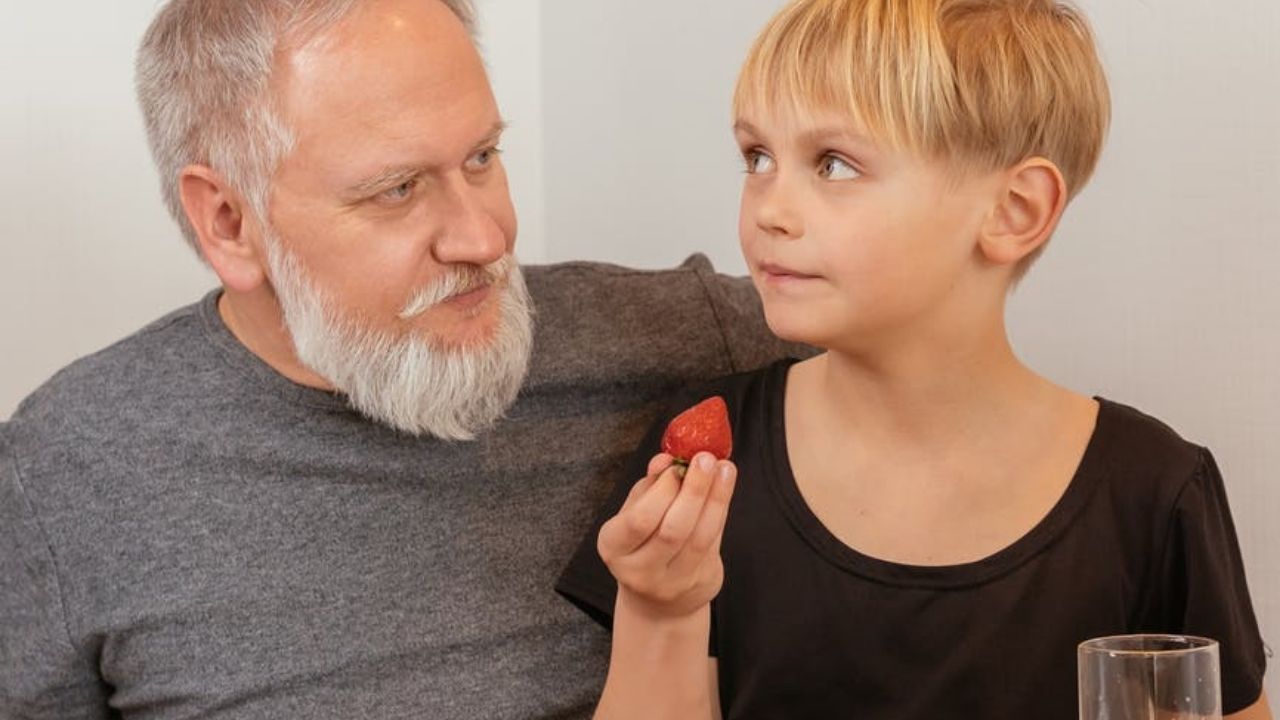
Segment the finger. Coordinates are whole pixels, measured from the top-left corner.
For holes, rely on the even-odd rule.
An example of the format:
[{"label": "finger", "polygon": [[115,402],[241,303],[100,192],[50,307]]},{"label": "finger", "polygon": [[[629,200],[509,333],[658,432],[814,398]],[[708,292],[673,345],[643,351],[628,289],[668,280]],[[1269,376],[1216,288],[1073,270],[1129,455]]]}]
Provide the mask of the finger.
[{"label": "finger", "polygon": [[670,467],[674,461],[674,457],[666,453],[660,453],[653,456],[649,462],[647,472],[648,477],[656,477]]},{"label": "finger", "polygon": [[650,489],[656,480],[652,475],[642,478],[633,485],[619,510],[619,514],[625,513],[634,505],[636,501]]},{"label": "finger", "polygon": [[[699,538],[700,542],[708,537],[712,539],[707,549],[708,554],[719,554],[736,486],[738,472],[735,464],[727,460],[718,471],[717,479],[709,496],[708,503],[700,523],[705,523],[705,535]],[[695,529],[695,535],[699,530]]]},{"label": "finger", "polygon": [[665,565],[679,552],[696,526],[714,479],[715,459],[708,453],[700,453],[689,467],[681,484],[680,491],[670,506],[650,543],[651,549],[649,560],[660,562]]},{"label": "finger", "polygon": [[708,558],[719,553],[729,509],[736,483],[737,468],[732,462],[724,461],[717,465],[715,476],[701,515],[688,540],[678,555],[674,557],[670,566],[674,573],[690,572]]},{"label": "finger", "polygon": [[659,475],[672,465],[674,458],[670,455],[663,452],[652,457],[648,466],[646,476],[633,485],[619,512],[627,511],[640,496],[644,494],[653,484]]},{"label": "finger", "polygon": [[647,487],[641,487],[648,479],[640,481],[632,491],[635,496],[634,501],[602,526],[598,542],[601,554],[624,555],[633,553],[657,531],[668,509],[676,498],[681,486],[673,471],[669,469],[650,482]]}]

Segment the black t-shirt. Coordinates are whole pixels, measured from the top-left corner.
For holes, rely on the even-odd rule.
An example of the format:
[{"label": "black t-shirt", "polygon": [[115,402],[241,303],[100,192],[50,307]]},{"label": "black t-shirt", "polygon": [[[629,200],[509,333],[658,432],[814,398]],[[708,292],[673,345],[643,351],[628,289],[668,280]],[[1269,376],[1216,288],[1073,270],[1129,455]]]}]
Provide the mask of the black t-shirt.
[{"label": "black t-shirt", "polygon": [[556,590],[608,627],[617,586],[595,550],[598,527],[617,510],[658,446],[665,420],[704,396],[723,395],[730,410],[739,476],[722,545],[726,581],[712,606],[711,654],[717,656],[724,718],[880,718],[898,720],[949,718],[1077,718],[1076,649],[1080,641],[1099,636],[1145,632],[1203,635],[1220,640],[1224,713],[1236,712],[1258,701],[1266,661],[1220,474],[1209,451],[1184,441],[1165,425],[1131,408],[1102,399],[1097,424],[1077,472],[1057,504],[1027,535],[979,562],[943,567],[906,566],[863,555],[840,541],[814,516],[799,492],[787,457],[783,410],[787,372],[794,361],[783,361],[763,370],[724,378],[681,399],[649,434],[560,579]]}]

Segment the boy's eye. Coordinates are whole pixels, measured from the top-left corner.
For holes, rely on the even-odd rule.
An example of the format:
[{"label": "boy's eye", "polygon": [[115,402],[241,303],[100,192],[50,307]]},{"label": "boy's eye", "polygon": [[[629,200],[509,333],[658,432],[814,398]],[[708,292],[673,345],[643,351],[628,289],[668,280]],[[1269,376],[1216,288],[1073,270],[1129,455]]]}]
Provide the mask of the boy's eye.
[{"label": "boy's eye", "polygon": [[746,166],[746,172],[749,174],[757,174],[771,171],[774,166],[774,162],[771,157],[759,150],[751,150],[744,153],[744,158]]},{"label": "boy's eye", "polygon": [[849,180],[859,178],[862,174],[847,161],[837,156],[828,154],[821,159],[818,168],[819,175],[824,178],[832,180]]}]

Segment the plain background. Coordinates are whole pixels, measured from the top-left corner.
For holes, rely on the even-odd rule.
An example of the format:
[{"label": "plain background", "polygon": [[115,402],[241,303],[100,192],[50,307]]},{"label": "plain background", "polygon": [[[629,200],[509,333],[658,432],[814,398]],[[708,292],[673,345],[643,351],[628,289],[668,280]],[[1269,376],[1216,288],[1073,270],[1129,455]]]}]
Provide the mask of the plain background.
[{"label": "plain background", "polygon": [[[1273,0],[1087,0],[1114,89],[1114,128],[1096,179],[1072,207],[1050,249],[1012,300],[1010,325],[1016,348],[1031,364],[1069,387],[1136,405],[1214,450],[1225,475],[1264,636],[1280,644],[1280,369],[1280,49],[1280,4]],[[729,133],[728,103],[735,73],[754,33],[782,3],[777,0],[481,0],[483,42],[499,99],[511,124],[506,159],[521,220],[519,255],[532,262],[587,258],[644,266],[669,266],[695,250],[705,252],[725,271],[742,271],[735,238],[741,167]],[[133,49],[157,5],[153,0],[77,0],[57,4],[4,0],[0,44],[0,419],[58,368],[127,334],[168,310],[199,298],[216,281],[194,258],[163,211],[132,94]],[[1280,698],[1280,671],[1267,678],[1271,698]]]}]

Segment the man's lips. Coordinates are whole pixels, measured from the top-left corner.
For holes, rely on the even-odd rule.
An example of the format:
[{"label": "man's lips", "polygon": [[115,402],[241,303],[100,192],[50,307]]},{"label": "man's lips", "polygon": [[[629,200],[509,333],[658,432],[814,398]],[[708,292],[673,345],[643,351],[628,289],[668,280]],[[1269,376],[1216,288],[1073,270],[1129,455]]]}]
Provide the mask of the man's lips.
[{"label": "man's lips", "polygon": [[438,279],[433,285],[424,287],[415,293],[398,315],[401,320],[411,320],[434,309],[470,312],[487,301],[509,281],[509,263],[504,260],[479,270],[461,270],[452,275]]},{"label": "man's lips", "polygon": [[443,301],[441,305],[447,306],[456,309],[470,309],[482,303],[487,299],[492,288],[492,284],[482,284],[471,289],[452,296]]}]

